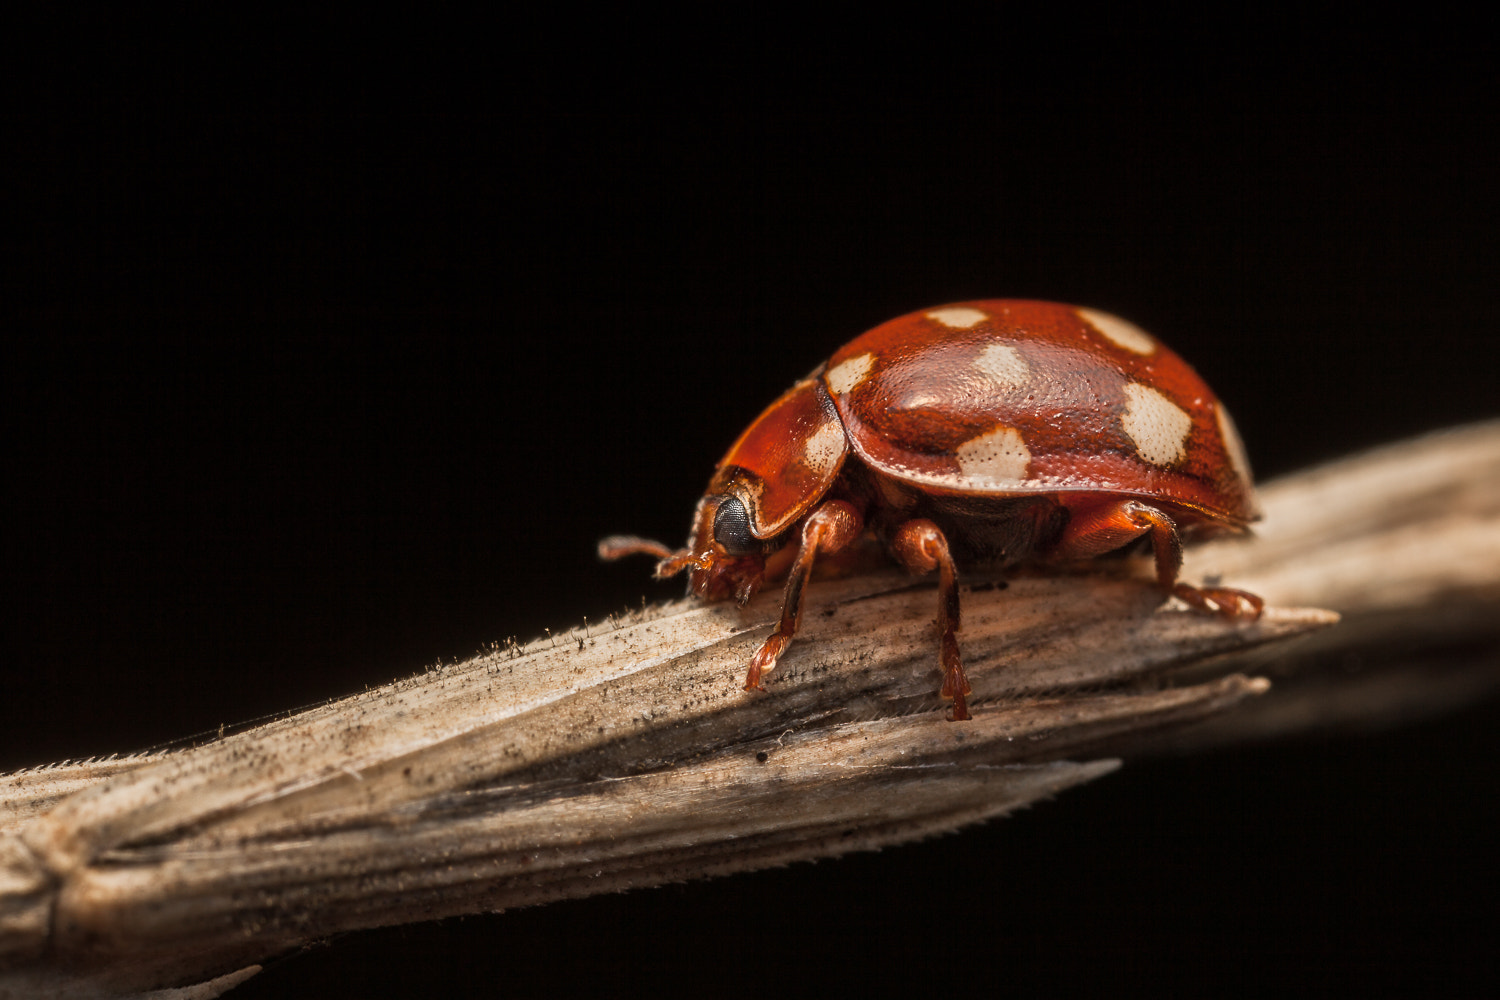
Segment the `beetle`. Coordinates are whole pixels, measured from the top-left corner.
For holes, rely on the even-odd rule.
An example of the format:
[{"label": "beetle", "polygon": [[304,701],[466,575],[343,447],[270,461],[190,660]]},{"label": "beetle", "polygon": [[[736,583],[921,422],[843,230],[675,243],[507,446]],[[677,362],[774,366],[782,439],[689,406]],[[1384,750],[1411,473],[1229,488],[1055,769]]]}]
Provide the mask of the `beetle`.
[{"label": "beetle", "polygon": [[958,568],[1075,562],[1148,543],[1154,555],[1157,587],[1198,610],[1233,620],[1254,621],[1264,609],[1261,597],[1232,588],[1179,583],[1183,542],[1244,531],[1259,516],[1246,453],[1228,412],[1198,375],[1160,341],[1127,320],[1093,309],[1043,301],[982,299],[917,311],[877,326],[848,343],[766,409],[726,452],[697,506],[687,547],[676,550],[632,535],[607,538],[598,544],[601,559],[643,553],[658,558],[658,579],[689,571],[691,592],[708,601],[748,601],[770,576],[787,572],[779,626],[752,657],[744,687],[753,691],[786,651],[799,628],[805,584],[816,561],[870,538],[896,562],[916,574],[939,572],[940,695],[953,701],[952,719],[969,719],[969,685],[960,659]]}]

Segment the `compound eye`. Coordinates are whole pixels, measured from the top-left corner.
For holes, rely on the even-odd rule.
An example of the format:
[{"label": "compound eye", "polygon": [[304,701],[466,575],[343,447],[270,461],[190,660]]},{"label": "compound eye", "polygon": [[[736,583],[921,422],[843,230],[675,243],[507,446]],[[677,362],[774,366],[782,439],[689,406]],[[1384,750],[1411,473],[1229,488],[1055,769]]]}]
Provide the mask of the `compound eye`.
[{"label": "compound eye", "polygon": [[713,538],[728,554],[738,556],[751,554],[760,550],[761,546],[751,533],[748,513],[742,501],[733,495],[724,495],[718,504],[713,523]]}]

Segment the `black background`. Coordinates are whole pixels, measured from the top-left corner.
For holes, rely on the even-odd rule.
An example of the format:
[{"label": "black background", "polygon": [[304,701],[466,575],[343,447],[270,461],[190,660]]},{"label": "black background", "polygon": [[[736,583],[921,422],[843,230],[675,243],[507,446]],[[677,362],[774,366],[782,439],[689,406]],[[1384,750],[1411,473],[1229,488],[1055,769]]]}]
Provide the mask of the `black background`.
[{"label": "black background", "polygon": [[[912,309],[971,297],[1038,297],[1090,304],[1134,319],[1188,357],[1234,410],[1261,478],[1420,431],[1495,414],[1496,56],[1485,35],[1461,23],[1055,22],[1035,12],[944,25],[562,18],[546,23],[373,25],[174,25],[198,44],[146,52],[155,25],[86,18],[33,40],[48,56],[5,111],[12,178],[4,249],[13,342],[5,351],[8,606],[0,711],[0,768],[146,747],[373,685],[510,635],[525,638],[679,590],[649,582],[646,561],[600,567],[593,541],[622,530],[678,542],[713,463],[746,422],[789,383],[863,328]],[[1026,996],[1142,989],[1155,993],[1410,992],[1493,985],[1494,705],[1410,730],[1140,765],[1009,820],[882,855],[353,937],[280,963],[236,994],[762,994],[929,988]]]}]

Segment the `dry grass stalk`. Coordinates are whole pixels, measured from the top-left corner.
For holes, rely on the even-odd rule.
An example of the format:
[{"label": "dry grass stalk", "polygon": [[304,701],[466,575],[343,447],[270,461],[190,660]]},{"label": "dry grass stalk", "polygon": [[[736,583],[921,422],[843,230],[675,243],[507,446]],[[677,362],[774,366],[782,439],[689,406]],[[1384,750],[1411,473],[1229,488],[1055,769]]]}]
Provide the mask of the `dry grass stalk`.
[{"label": "dry grass stalk", "polygon": [[[1115,769],[1120,755],[1169,745],[1181,749],[1329,724],[1378,723],[1472,698],[1495,685],[1500,605],[1500,424],[1487,424],[1396,446],[1274,483],[1263,492],[1268,518],[1252,542],[1214,544],[1191,553],[1188,579],[1215,575],[1264,595],[1273,606],[1258,624],[1235,626],[1167,607],[1137,573],[979,581],[965,593],[962,642],[978,708],[973,723],[946,724],[937,691],[933,584],[885,573],[815,586],[803,632],[760,696],[741,692],[735,678],[772,625],[780,595],[764,595],[745,611],[683,602],[433,670],[178,754],[41,768],[0,779],[0,994],[66,990],[85,996],[199,982],[337,931],[526,905],[877,847],[992,817]],[[1319,669],[1358,649],[1372,667],[1354,680]],[[1381,657],[1393,634],[1403,637],[1402,658]],[[227,979],[201,985],[202,997],[234,985]]]}]

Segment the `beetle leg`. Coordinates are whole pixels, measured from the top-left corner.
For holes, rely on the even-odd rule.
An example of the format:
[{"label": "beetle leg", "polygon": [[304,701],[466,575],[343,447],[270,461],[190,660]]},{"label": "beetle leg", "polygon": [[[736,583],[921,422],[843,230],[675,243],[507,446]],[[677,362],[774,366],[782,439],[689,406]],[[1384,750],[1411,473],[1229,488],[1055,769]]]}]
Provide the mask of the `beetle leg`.
[{"label": "beetle leg", "polygon": [[1126,500],[1089,510],[1075,510],[1053,555],[1062,558],[1090,558],[1116,549],[1133,539],[1149,533],[1155,556],[1158,586],[1166,593],[1177,597],[1200,612],[1215,613],[1228,620],[1256,621],[1264,608],[1263,598],[1245,591],[1223,587],[1197,587],[1177,582],[1183,559],[1181,541],[1172,519],[1159,510],[1136,500]]},{"label": "beetle leg", "polygon": [[909,571],[925,574],[935,568],[940,570],[939,615],[940,645],[940,660],[943,670],[943,683],[939,695],[953,700],[953,719],[957,721],[971,718],[965,697],[973,692],[962,668],[956,636],[960,623],[960,608],[955,568],[946,538],[936,524],[927,519],[913,519],[902,524],[891,540],[891,551]]},{"label": "beetle leg", "polygon": [[799,551],[788,575],[780,622],[777,629],[762,645],[752,659],[745,683],[745,690],[762,690],[761,675],[775,666],[779,658],[788,648],[800,624],[804,587],[818,552],[830,553],[841,549],[859,536],[863,528],[862,518],[852,505],[842,500],[829,500],[821,505],[803,521]]}]

